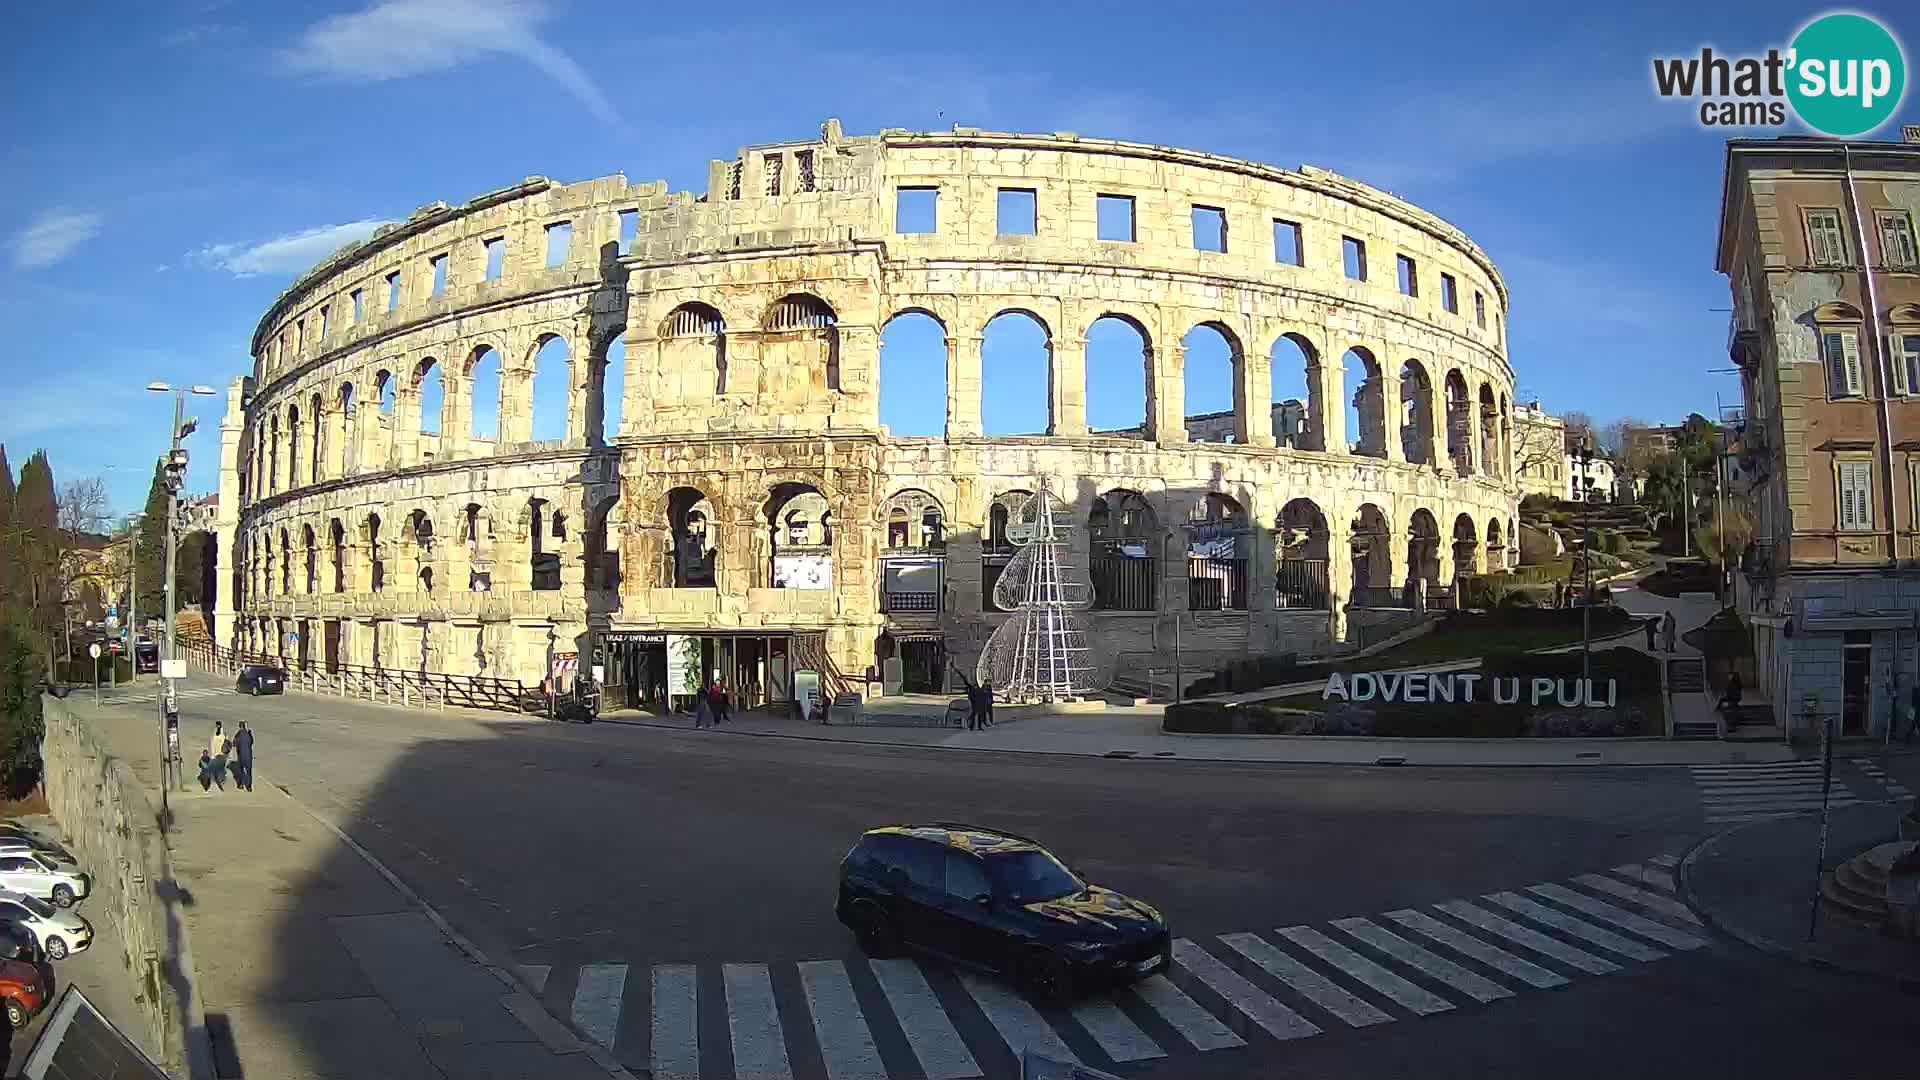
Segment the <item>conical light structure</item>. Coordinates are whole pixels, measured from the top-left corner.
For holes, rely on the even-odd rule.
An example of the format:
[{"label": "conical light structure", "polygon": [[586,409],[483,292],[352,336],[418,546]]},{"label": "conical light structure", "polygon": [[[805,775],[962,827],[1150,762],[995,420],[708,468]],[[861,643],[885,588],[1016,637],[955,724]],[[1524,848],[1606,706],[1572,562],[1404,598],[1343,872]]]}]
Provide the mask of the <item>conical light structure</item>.
[{"label": "conical light structure", "polygon": [[1106,686],[1109,672],[1091,643],[1092,635],[1082,612],[1092,604],[1092,587],[1072,566],[1070,537],[1075,524],[1070,510],[1044,484],[1008,522],[1008,541],[1019,548],[995,583],[995,605],[1014,614],[992,634],[975,668],[977,679],[993,688],[997,697],[1013,702],[1055,702],[1081,698]]}]

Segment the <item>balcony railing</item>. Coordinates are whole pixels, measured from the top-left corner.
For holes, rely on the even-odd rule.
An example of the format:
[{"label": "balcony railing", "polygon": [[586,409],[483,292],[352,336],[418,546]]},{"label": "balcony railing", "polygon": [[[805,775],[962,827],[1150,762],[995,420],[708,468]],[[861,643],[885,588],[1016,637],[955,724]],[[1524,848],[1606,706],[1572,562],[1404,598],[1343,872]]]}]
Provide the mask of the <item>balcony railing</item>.
[{"label": "balcony railing", "polygon": [[882,610],[889,613],[918,613],[939,612],[941,608],[941,594],[937,592],[884,592],[882,596]]},{"label": "balcony railing", "polygon": [[1276,577],[1276,606],[1281,609],[1328,610],[1331,602],[1328,581],[1328,561],[1323,559],[1283,559],[1278,562]]}]

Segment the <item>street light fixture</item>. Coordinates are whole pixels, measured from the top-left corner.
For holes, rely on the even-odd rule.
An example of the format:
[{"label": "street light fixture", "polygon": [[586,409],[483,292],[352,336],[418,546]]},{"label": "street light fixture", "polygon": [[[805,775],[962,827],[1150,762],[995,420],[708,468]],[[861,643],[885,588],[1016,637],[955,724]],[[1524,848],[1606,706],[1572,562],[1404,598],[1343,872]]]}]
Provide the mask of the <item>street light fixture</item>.
[{"label": "street light fixture", "polygon": [[1573,454],[1580,468],[1581,481],[1580,486],[1583,530],[1582,557],[1584,572],[1582,607],[1583,636],[1582,641],[1582,675],[1585,685],[1591,686],[1592,537],[1590,522],[1590,497],[1588,469],[1593,457],[1590,434],[1583,432]]},{"label": "street light fixture", "polygon": [[[161,661],[163,690],[159,698],[161,718],[160,732],[163,770],[162,799],[165,812],[168,789],[180,779],[172,749],[168,720],[176,700],[174,680],[168,667],[179,660],[175,627],[176,527],[179,509],[179,491],[184,482],[188,456],[180,441],[194,430],[194,423],[184,419],[184,400],[187,395],[210,396],[216,394],[215,388],[203,384],[173,385],[159,380],[146,384],[148,391],[175,394],[175,405],[168,450],[164,466],[164,476],[168,494],[164,580],[166,645]],[[137,669],[137,637],[135,644]]]}]

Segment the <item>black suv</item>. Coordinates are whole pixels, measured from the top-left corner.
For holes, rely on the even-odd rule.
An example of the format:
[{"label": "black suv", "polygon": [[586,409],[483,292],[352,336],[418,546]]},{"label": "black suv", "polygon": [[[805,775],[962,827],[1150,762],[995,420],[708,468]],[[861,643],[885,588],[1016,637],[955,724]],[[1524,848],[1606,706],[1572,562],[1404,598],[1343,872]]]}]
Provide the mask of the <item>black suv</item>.
[{"label": "black suv", "polygon": [[280,669],[267,665],[252,664],[242,668],[236,680],[236,692],[254,695],[283,693],[285,689],[285,673]]},{"label": "black suv", "polygon": [[1064,1000],[1086,984],[1135,980],[1165,969],[1171,942],[1165,920],[1153,906],[1086,882],[1034,841],[1008,833],[966,825],[939,823],[930,825],[885,827],[868,831],[842,861],[836,914],[870,955],[885,956],[907,946],[957,963],[994,970],[1023,982],[1045,999]]}]

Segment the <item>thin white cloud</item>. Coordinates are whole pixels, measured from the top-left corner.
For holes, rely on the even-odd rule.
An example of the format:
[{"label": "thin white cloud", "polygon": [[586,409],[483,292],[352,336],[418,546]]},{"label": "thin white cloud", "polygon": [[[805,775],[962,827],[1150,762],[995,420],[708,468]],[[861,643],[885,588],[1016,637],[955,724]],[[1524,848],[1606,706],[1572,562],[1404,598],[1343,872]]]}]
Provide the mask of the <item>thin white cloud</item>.
[{"label": "thin white cloud", "polygon": [[307,229],[251,244],[234,242],[210,244],[186,255],[188,261],[225,270],[242,277],[260,274],[298,273],[313,266],[345,245],[367,239],[385,220],[367,219],[347,223]]},{"label": "thin white cloud", "polygon": [[51,265],[64,259],[80,246],[98,234],[103,226],[104,218],[98,213],[61,210],[48,210],[41,213],[13,238],[13,261],[17,268],[36,268]]},{"label": "thin white cloud", "polygon": [[532,65],[586,105],[601,120],[619,127],[622,122],[606,97],[584,70],[566,54],[539,36],[535,29],[551,15],[544,4],[534,0],[385,0],[361,11],[329,17],[309,27],[283,56],[290,71],[330,77],[381,81],[449,70],[492,54],[514,56]]}]

